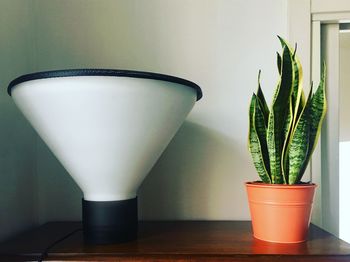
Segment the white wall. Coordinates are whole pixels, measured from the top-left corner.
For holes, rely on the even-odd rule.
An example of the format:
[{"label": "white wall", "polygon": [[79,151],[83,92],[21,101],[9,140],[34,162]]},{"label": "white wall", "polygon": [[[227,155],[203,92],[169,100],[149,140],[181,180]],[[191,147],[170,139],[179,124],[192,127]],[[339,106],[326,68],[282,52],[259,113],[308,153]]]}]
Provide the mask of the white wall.
[{"label": "white wall", "polygon": [[35,168],[36,157],[35,152],[35,133],[16,108],[6,92],[6,88],[10,80],[19,75],[33,70],[33,66],[35,60],[32,54],[34,41],[32,34],[32,7],[33,1],[7,0],[1,0],[0,5],[0,115],[0,229],[0,241],[22,230],[37,224],[37,188]]},{"label": "white wall", "polygon": [[[248,106],[252,92],[256,90],[256,80],[258,69],[262,69],[263,86],[269,101],[277,80],[275,51],[280,49],[276,34],[285,36],[287,27],[286,23],[287,9],[286,1],[276,0],[223,0],[219,1],[205,0],[140,0],[111,1],[77,0],[73,1],[63,0],[35,0],[35,17],[37,64],[37,70],[86,67],[99,67],[144,70],[176,75],[194,81],[202,87],[204,96],[197,104],[182,127],[142,185],[139,192],[140,215],[141,219],[249,219],[248,208],[243,182],[257,179],[247,148]],[[37,166],[40,198],[39,207],[40,221],[63,219],[80,219],[81,192],[44,145],[39,141],[37,152]]]}]

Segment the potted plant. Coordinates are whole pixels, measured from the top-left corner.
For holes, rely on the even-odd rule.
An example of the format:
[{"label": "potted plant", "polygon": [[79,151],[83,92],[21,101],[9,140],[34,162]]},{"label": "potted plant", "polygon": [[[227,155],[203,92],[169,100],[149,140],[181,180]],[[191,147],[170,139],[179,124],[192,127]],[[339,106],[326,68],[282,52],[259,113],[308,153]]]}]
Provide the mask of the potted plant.
[{"label": "potted plant", "polygon": [[246,183],[254,237],[266,241],[284,243],[294,243],[306,241],[310,219],[311,209],[316,185],[310,182],[306,183],[301,180],[318,140],[326,109],[325,84],[325,66],[323,66],[321,80],[315,94],[312,90],[312,85],[307,98],[305,97],[302,84],[303,80],[302,66],[296,54],[296,48],[294,49],[283,39],[279,37],[283,50],[281,54],[277,53],[277,62],[279,74],[279,80],[274,94],[271,108],[268,107],[260,85],[260,70],[258,76],[258,91],[252,95],[249,111],[249,136],[248,143],[254,164],[261,181],[251,182]]}]

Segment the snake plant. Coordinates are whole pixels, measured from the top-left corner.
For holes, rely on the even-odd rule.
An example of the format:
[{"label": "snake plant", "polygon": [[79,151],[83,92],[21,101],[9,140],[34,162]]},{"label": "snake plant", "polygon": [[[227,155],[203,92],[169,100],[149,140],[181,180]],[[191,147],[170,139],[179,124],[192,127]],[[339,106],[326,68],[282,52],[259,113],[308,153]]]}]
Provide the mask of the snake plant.
[{"label": "snake plant", "polygon": [[303,80],[303,76],[302,67],[299,59],[296,54],[296,48],[294,49],[283,39],[279,37],[282,47],[282,54],[277,53],[277,63],[279,75],[277,87],[274,94],[271,108],[268,107],[263,93],[261,88],[260,79],[261,72],[259,70],[258,79],[258,87],[257,92],[252,95],[249,111],[249,135],[248,143],[255,167],[262,182],[274,184],[299,184],[319,138],[321,127],[326,111],[325,80],[325,65],[323,68],[320,82],[315,94],[312,90],[312,84],[308,98],[305,97],[302,84]]}]

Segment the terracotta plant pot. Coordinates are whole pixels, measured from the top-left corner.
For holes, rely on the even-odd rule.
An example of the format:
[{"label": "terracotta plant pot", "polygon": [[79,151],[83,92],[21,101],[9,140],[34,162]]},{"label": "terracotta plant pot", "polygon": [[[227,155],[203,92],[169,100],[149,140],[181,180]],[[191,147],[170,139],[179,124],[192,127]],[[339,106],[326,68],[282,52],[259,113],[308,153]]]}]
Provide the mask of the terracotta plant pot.
[{"label": "terracotta plant pot", "polygon": [[296,243],[306,241],[310,221],[312,205],[316,184],[282,185],[267,184],[256,182],[247,182],[246,186],[248,197],[254,237],[261,240],[280,243]]}]

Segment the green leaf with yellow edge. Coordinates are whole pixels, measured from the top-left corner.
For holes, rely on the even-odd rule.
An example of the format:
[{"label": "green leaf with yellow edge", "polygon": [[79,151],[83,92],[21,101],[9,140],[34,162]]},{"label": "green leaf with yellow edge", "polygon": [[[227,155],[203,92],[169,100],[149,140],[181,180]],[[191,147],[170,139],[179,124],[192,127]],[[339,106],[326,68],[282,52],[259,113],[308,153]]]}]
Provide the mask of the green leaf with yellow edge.
[{"label": "green leaf with yellow edge", "polygon": [[289,171],[288,184],[294,184],[299,181],[300,171],[304,163],[307,158],[309,147],[309,143],[311,120],[311,111],[312,91],[311,87],[310,93],[308,99],[299,119],[298,120],[295,128],[291,136],[291,140],[289,150]]},{"label": "green leaf with yellow edge", "polygon": [[316,147],[320,134],[322,126],[323,121],[327,110],[327,104],[325,92],[325,75],[326,71],[325,64],[323,70],[321,77],[321,80],[317,89],[315,93],[312,98],[311,105],[311,123],[310,128],[309,149],[307,155],[307,157],[304,162],[302,166],[300,171],[299,178],[300,180],[304,173],[312,155]]},{"label": "green leaf with yellow edge", "polygon": [[[302,103],[301,98],[303,93],[302,86],[303,76],[302,67],[298,58],[296,55],[296,47],[295,50],[290,49],[290,52],[294,54],[292,55],[293,65],[293,69],[294,75],[292,93],[290,97],[289,106],[288,104],[289,109],[289,113],[286,120],[285,127],[285,136],[282,154],[282,172],[284,179],[284,183],[288,183],[289,171],[289,153],[290,141],[291,143],[290,137],[295,127],[296,122],[298,118],[298,111],[299,109],[301,114],[302,106],[301,108]],[[290,48],[286,43],[282,46],[286,46]]]},{"label": "green leaf with yellow edge", "polygon": [[[303,72],[301,64],[299,59],[295,54],[294,57],[294,68],[295,72],[294,77],[292,97],[293,111],[294,116],[295,116],[293,120],[293,127],[297,121],[297,117],[298,115],[294,113],[300,110],[300,114],[305,103],[305,101],[300,101],[302,100],[303,90],[303,85],[302,87],[303,79]],[[300,105],[304,102],[304,104],[300,108]]]},{"label": "green leaf with yellow edge", "polygon": [[253,94],[251,101],[249,113],[249,137],[248,144],[253,160],[254,165],[261,179],[265,183],[271,183],[271,179],[269,173],[269,163],[267,151],[266,138],[266,128],[262,111],[257,100],[257,95]]},{"label": "green leaf with yellow edge", "polygon": [[282,67],[280,80],[277,86],[275,94],[274,94],[272,107],[270,111],[267,133],[267,143],[269,154],[270,164],[272,183],[279,184],[284,183],[282,172],[282,166],[281,161],[282,157],[282,153],[285,137],[285,122],[288,117],[289,111],[289,107],[285,106],[289,104],[293,85],[294,74],[293,70],[293,66],[292,54],[290,50],[287,46],[284,46],[282,54],[282,62],[281,60]]},{"label": "green leaf with yellow edge", "polygon": [[259,70],[258,79],[258,89],[256,95],[261,109],[263,113],[265,125],[267,126],[268,125],[269,109],[264,96],[263,91],[262,93],[260,78],[261,74],[261,70]]}]

